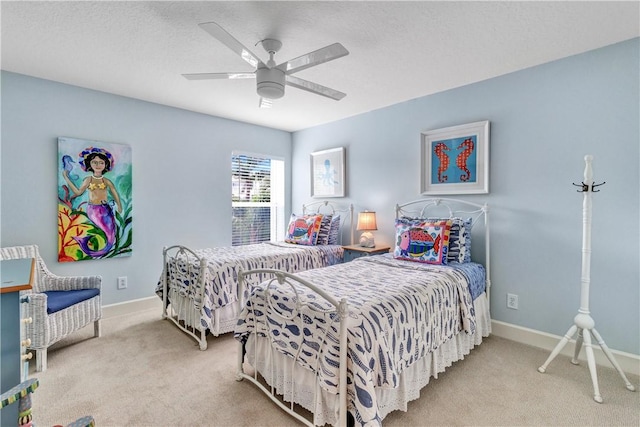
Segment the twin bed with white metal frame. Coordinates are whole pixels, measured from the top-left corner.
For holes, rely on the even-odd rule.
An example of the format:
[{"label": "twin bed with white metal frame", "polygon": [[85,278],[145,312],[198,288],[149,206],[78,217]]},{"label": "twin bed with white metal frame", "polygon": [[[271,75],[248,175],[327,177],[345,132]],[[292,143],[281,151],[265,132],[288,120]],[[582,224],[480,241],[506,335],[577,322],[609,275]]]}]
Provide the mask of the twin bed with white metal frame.
[{"label": "twin bed with white metal frame", "polygon": [[[420,390],[455,361],[462,359],[490,333],[489,293],[490,285],[490,253],[488,206],[455,199],[437,198],[420,200],[396,206],[396,247],[394,253],[360,258],[350,262],[294,274],[270,269],[243,271],[239,277],[242,309],[235,334],[239,341],[238,380],[247,379],[256,385],[279,406],[305,425],[347,425],[347,416],[354,425],[381,425],[386,414],[395,410],[406,410],[408,402],[418,398]],[[443,266],[399,259],[402,251],[409,250],[398,232],[399,219],[432,221],[432,208],[442,209],[459,224],[466,223],[467,230],[483,222],[485,233],[474,232],[474,251],[484,259],[482,265],[459,257]],[[271,278],[258,285],[246,280],[254,275]],[[462,226],[457,237],[464,246],[471,233],[462,238]]]},{"label": "twin bed with white metal frame", "polygon": [[[217,335],[234,331],[239,311],[237,277],[241,270],[267,268],[297,272],[308,269],[324,267],[342,262],[343,252],[341,243],[343,226],[348,220],[351,242],[353,242],[353,205],[343,206],[327,201],[317,201],[303,205],[302,210],[303,214],[323,214],[323,219],[334,219],[340,215],[336,244],[301,245],[283,242],[266,242],[251,245],[197,249],[192,249],[182,245],[175,245],[163,248],[163,270],[155,292],[163,301],[162,318],[171,320],[178,328],[197,341],[201,350],[207,350],[207,333]],[[252,280],[256,285],[264,279],[257,274]]]}]

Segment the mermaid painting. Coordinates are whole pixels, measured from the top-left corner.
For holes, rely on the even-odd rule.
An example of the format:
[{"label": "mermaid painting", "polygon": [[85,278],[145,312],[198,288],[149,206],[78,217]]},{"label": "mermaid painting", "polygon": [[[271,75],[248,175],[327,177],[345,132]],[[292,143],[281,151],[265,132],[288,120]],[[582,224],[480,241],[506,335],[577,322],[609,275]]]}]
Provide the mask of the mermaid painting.
[{"label": "mermaid painting", "polygon": [[[117,247],[119,236],[118,224],[128,225],[128,209],[127,215],[123,215],[123,203],[116,184],[110,179],[104,176],[112,171],[115,165],[115,158],[107,149],[99,147],[91,146],[80,151],[77,162],[68,154],[64,154],[61,159],[61,175],[67,185],[63,187],[65,197],[60,199],[70,208],[62,211],[69,219],[69,226],[65,228],[66,234],[61,240],[61,246],[59,260],[66,261],[85,259],[92,259],[115,256],[127,251]],[[80,181],[78,174],[73,173],[78,164],[88,175]],[[69,254],[75,252],[68,246],[75,246],[77,255],[69,258]],[[80,197],[87,193],[86,201]],[[58,221],[64,225],[66,221]],[[74,225],[74,220],[79,223]]]}]

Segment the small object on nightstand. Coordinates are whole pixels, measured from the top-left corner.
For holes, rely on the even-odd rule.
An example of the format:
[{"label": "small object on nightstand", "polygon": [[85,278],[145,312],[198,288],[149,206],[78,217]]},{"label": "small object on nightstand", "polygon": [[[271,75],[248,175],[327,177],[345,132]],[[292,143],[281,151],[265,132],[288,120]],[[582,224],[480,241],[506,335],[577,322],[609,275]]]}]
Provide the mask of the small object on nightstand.
[{"label": "small object on nightstand", "polygon": [[360,257],[366,256],[370,256],[388,253],[391,247],[387,246],[380,246],[369,248],[364,247],[357,245],[350,245],[348,246],[343,246],[344,251],[343,262],[348,262]]},{"label": "small object on nightstand", "polygon": [[370,231],[377,230],[376,216],[375,212],[365,211],[358,214],[357,231],[364,231],[361,235],[359,243],[361,247],[371,248],[375,248],[375,243],[373,235]]}]

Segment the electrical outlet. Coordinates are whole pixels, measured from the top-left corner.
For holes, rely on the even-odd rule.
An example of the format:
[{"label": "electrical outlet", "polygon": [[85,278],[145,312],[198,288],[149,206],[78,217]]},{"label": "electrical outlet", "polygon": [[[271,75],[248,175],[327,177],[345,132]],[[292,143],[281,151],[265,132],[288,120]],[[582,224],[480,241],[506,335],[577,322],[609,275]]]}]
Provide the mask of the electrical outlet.
[{"label": "electrical outlet", "polygon": [[507,295],[507,307],[513,309],[517,310],[518,308],[518,295],[509,293]]},{"label": "electrical outlet", "polygon": [[122,276],[117,278],[117,288],[120,289],[126,289],[127,287],[127,278],[126,276]]}]

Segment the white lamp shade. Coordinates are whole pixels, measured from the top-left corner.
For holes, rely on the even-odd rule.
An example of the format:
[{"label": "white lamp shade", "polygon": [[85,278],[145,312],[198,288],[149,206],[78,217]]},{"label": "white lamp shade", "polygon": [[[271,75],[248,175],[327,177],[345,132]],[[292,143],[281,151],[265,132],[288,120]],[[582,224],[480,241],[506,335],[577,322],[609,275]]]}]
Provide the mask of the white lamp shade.
[{"label": "white lamp shade", "polygon": [[357,230],[363,231],[360,238],[360,246],[365,247],[371,248],[375,247],[375,243],[373,235],[370,231],[373,230],[377,230],[377,225],[375,212],[365,211],[358,214]]},{"label": "white lamp shade", "polygon": [[376,216],[375,212],[366,211],[358,213],[357,231],[366,231],[377,230]]}]

